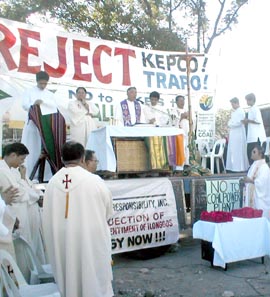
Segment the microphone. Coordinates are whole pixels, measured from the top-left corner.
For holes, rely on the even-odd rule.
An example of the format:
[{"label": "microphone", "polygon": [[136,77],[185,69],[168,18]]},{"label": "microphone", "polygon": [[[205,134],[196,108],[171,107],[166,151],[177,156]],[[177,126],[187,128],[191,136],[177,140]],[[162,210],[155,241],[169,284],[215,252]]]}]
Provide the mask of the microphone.
[{"label": "microphone", "polygon": [[136,101],[140,102],[141,104],[145,104],[141,99],[137,98],[136,97]]}]

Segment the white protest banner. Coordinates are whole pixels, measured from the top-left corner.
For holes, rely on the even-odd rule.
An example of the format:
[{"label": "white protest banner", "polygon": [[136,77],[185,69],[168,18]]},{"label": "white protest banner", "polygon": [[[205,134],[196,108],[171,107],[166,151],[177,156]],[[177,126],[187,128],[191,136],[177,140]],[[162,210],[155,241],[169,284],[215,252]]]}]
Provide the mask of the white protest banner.
[{"label": "white protest banner", "polygon": [[[161,93],[161,104],[170,108],[174,106],[175,96],[180,93],[186,95],[187,91],[186,54],[182,52],[170,52],[158,51],[140,48],[117,42],[98,39],[76,34],[47,29],[46,26],[42,27],[21,23],[0,18],[0,75],[14,78],[14,89],[17,85],[22,85],[24,81],[35,83],[35,73],[41,70],[47,71],[50,76],[49,89],[54,90],[57,98],[68,101],[74,94],[76,87],[84,85],[89,93],[88,99],[100,105],[101,110],[103,105],[111,105],[126,98],[126,91],[129,86],[136,86],[138,90],[138,95],[143,101],[147,101],[150,92],[155,90]],[[215,63],[211,59],[200,56],[193,56],[190,61],[190,82],[191,97],[199,93],[212,92],[215,87]],[[108,111],[106,115],[110,116],[112,112]],[[3,87],[0,81],[0,90]]]},{"label": "white protest banner", "polygon": [[169,179],[165,178],[141,178],[137,179],[106,181],[106,184],[112,192],[113,198],[113,203],[114,215],[108,222],[112,238],[112,252],[113,254],[136,250],[145,248],[154,247],[175,243],[179,238],[179,229],[175,199],[172,185]]},{"label": "white protest banner", "polygon": [[242,198],[241,197],[239,179],[226,179],[222,180],[206,180],[206,185],[207,207],[207,211],[232,211],[230,210],[241,208],[242,202]]}]

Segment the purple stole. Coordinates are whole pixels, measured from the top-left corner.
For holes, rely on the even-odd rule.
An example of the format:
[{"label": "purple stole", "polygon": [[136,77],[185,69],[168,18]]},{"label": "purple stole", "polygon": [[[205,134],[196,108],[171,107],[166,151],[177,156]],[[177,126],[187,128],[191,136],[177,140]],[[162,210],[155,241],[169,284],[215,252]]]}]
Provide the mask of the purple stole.
[{"label": "purple stole", "polygon": [[[124,126],[132,126],[130,113],[129,110],[128,106],[127,99],[124,100],[120,102],[121,105],[123,118]],[[135,100],[134,103],[135,107],[136,123],[140,123],[141,109],[141,107],[138,101]]]}]

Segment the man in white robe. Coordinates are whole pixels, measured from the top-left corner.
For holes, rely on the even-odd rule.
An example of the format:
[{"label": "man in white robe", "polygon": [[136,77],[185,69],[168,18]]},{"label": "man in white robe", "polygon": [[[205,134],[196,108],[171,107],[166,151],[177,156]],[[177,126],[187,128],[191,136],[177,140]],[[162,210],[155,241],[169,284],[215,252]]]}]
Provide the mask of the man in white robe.
[{"label": "man in white robe", "polygon": [[[49,80],[49,76],[45,71],[41,71],[36,74],[37,85],[25,91],[22,95],[22,108],[28,112],[28,117],[25,122],[23,130],[21,142],[28,148],[29,154],[26,159],[25,164],[27,172],[25,173],[30,177],[33,170],[37,162],[42,155],[42,147],[44,146],[42,142],[41,134],[39,130],[33,120],[29,119],[29,112],[32,107],[39,106],[40,110],[40,118],[50,115],[54,115],[54,114],[62,116],[58,110],[56,101],[53,93],[46,88]],[[50,144],[54,147],[56,157],[58,153],[60,154],[60,147],[58,152],[58,146],[61,147],[65,140],[66,131],[65,130],[64,123],[60,123],[63,125],[58,127],[57,126],[58,130],[62,129],[62,131],[57,131],[61,137],[55,137],[58,141],[63,143],[58,144],[54,138],[54,144]],[[45,169],[43,173],[43,180],[48,181],[51,177],[53,175],[51,166],[46,159],[45,165]],[[59,167],[60,167],[56,159],[52,161]],[[37,174],[33,177],[38,178]],[[56,119],[54,122],[57,123]],[[64,139],[62,142],[62,137]]]},{"label": "man in white robe", "polygon": [[226,170],[236,172],[240,172],[247,171],[249,164],[247,155],[246,133],[244,124],[242,122],[245,118],[245,112],[240,107],[238,98],[234,98],[230,100],[233,110],[231,114],[231,117],[228,123],[228,127],[230,128],[229,137],[229,141],[227,151],[226,166]]},{"label": "man in white robe", "polygon": [[0,187],[0,192],[2,193],[0,196],[0,249],[6,250],[8,252],[13,256],[14,260],[16,260],[15,252],[13,244],[12,235],[12,234],[16,220],[16,216],[15,215],[10,208],[10,206],[15,200],[19,190],[11,186],[4,191]]},{"label": "man in white robe", "polygon": [[265,147],[266,138],[266,134],[264,126],[260,109],[255,105],[256,101],[256,99],[255,94],[251,93],[245,96],[245,97],[247,104],[250,108],[248,112],[248,117],[243,120],[243,124],[247,126],[247,152],[249,163],[250,164],[252,164],[251,152],[258,142],[259,143]]},{"label": "man in white robe", "polygon": [[97,129],[97,125],[96,120],[92,117],[98,115],[99,109],[91,102],[86,102],[86,95],[87,93],[85,88],[79,87],[76,91],[76,95],[77,99],[75,101],[71,101],[68,106],[69,115],[70,121],[70,140],[81,143],[85,147],[87,143],[91,131]]},{"label": "man in white robe", "polygon": [[258,209],[262,209],[264,217],[270,218],[270,169],[264,158],[263,148],[257,144],[253,149],[251,153],[251,157],[254,162],[252,164],[248,171],[247,177],[244,178],[244,182],[246,183],[245,196],[245,200],[244,205]]},{"label": "man in white robe", "polygon": [[16,199],[10,207],[14,214],[18,219],[20,223],[19,224],[18,232],[29,242],[36,254],[42,264],[45,264],[45,255],[41,235],[41,222],[39,212],[39,207],[37,203],[39,199],[39,193],[32,188],[29,179],[26,178],[26,168],[22,165],[28,153],[28,149],[21,143],[12,143],[14,144],[7,145],[4,150],[4,159],[0,161],[0,185],[4,191],[5,190],[12,186],[19,190]]},{"label": "man in white robe", "polygon": [[137,94],[137,89],[134,87],[130,87],[127,91],[127,99],[124,100],[117,104],[115,108],[115,114],[114,116],[115,124],[119,126],[132,126],[136,124],[145,123],[145,118],[143,110],[144,107],[141,105],[139,100],[136,100]]},{"label": "man in white robe", "polygon": [[[176,126],[184,130],[184,142],[185,156],[185,160],[184,165],[189,165],[189,155],[190,155],[188,146],[189,144],[189,119],[188,110],[184,107],[185,103],[185,97],[181,95],[177,95],[175,99],[177,107],[172,113],[176,116],[177,121],[176,122]],[[184,166],[176,166],[176,170],[182,170]]]},{"label": "man in white robe", "polygon": [[68,142],[62,147],[62,158],[66,166],[56,173],[49,182],[46,188],[43,206],[43,224],[45,243],[48,252],[49,262],[51,263],[55,278],[62,296],[69,297],[90,297],[109,297],[113,296],[112,284],[111,251],[111,239],[110,232],[107,221],[112,214],[112,195],[102,179],[98,176],[89,172],[83,168],[84,164],[84,148],[80,143]]}]

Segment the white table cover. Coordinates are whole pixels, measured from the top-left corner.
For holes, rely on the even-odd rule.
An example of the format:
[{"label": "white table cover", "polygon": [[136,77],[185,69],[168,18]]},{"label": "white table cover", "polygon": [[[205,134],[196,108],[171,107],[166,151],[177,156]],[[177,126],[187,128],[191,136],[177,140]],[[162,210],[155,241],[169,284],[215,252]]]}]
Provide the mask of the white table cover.
[{"label": "white table cover", "polygon": [[170,136],[179,135],[184,133],[182,129],[177,128],[173,127],[147,127],[143,126],[130,127],[110,126],[106,126],[96,130],[92,131],[89,137],[86,145],[86,149],[94,150],[99,161],[98,165],[97,170],[105,170],[107,171],[116,172],[116,159],[112,144],[111,137],[117,137],[121,138],[128,137],[139,137],[162,136]]},{"label": "white table cover", "polygon": [[214,254],[213,265],[225,268],[226,263],[255,258],[264,256],[270,254],[270,228],[268,220],[264,217],[260,218],[247,219],[237,218],[234,217],[234,222],[219,223],[215,223],[203,221],[197,221],[193,227],[193,237],[211,242],[214,249]]}]

